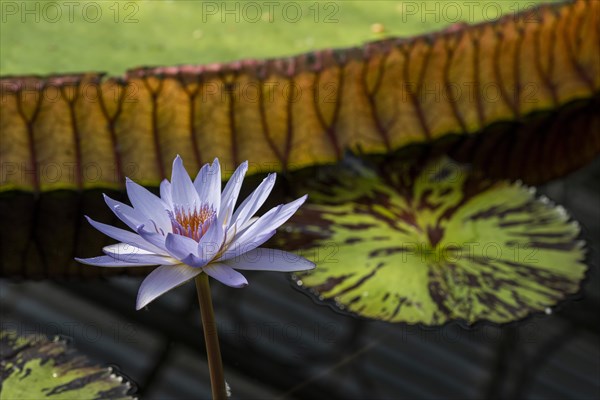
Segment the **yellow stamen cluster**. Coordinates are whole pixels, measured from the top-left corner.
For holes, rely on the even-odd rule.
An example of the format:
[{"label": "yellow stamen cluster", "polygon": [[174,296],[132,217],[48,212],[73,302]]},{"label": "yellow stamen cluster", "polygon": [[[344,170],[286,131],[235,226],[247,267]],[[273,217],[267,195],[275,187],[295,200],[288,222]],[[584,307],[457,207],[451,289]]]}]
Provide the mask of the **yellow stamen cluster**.
[{"label": "yellow stamen cluster", "polygon": [[174,212],[170,213],[169,212],[172,223],[173,233],[179,234],[193,239],[197,241],[205,234],[215,216],[214,210],[208,206],[200,206],[202,207],[191,209],[185,209],[181,207],[175,207]]}]

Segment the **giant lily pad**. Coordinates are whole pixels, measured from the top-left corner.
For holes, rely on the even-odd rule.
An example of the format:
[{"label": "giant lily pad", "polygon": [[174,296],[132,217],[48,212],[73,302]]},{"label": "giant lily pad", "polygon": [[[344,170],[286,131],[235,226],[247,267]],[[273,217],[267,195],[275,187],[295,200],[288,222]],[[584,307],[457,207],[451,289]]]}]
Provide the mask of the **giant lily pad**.
[{"label": "giant lily pad", "polygon": [[483,179],[476,173],[444,157],[424,165],[419,171],[405,163],[387,167],[376,172],[353,160],[321,176],[321,183],[308,188],[310,201],[291,222],[284,240],[286,246],[304,249],[303,254],[314,260],[319,267],[309,273],[298,275],[298,284],[341,308],[364,317],[388,321],[439,325],[451,320],[463,320],[469,324],[482,320],[504,323],[522,318],[533,312],[544,310],[577,291],[586,272],[584,243],[578,239],[580,229],[577,222],[570,220],[565,210],[521,184]]},{"label": "giant lily pad", "polygon": [[43,336],[32,335],[21,337],[13,332],[0,331],[0,372],[1,376],[0,399],[15,400],[21,399],[26,400],[47,398],[52,399],[133,399],[129,393],[132,389],[131,384],[113,372],[111,368],[95,366],[84,356],[78,353],[68,346],[66,342],[61,340],[49,340]]},{"label": "giant lily pad", "polygon": [[[579,1],[560,5],[547,5],[478,25],[454,27],[440,32],[408,38],[388,38],[359,47],[320,51],[269,60],[244,60],[224,64],[132,69],[123,77],[106,78],[100,73],[36,76],[8,76],[0,78],[0,156],[3,160],[0,191],[22,190],[39,192],[61,189],[119,188],[127,176],[148,185],[156,185],[169,174],[168,161],[181,154],[192,171],[218,155],[226,176],[244,159],[251,160],[249,171],[290,170],[339,161],[347,148],[373,154],[390,153],[417,143],[431,145],[457,136],[461,140],[480,132],[484,143],[471,143],[459,153],[470,161],[494,157],[493,172],[507,172],[532,182],[542,182],[580,167],[600,153],[600,119],[596,111],[600,86],[600,60],[598,56],[600,2]],[[506,129],[505,121],[514,122],[520,129]]]}]

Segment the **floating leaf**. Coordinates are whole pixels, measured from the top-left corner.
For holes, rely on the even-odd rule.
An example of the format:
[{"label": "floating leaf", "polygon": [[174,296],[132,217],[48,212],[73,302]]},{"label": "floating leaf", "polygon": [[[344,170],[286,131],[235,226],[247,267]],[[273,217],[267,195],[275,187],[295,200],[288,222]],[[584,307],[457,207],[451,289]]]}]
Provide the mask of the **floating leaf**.
[{"label": "floating leaf", "polygon": [[112,399],[134,399],[128,394],[132,389],[131,384],[113,372],[111,368],[103,368],[91,364],[86,357],[76,352],[63,341],[59,340],[51,341],[42,336],[33,335],[21,337],[13,332],[5,331],[0,331],[0,373],[2,378],[0,388],[0,398],[9,400],[54,399]]},{"label": "floating leaf", "polygon": [[[583,165],[600,152],[600,120],[594,109],[600,87],[599,34],[600,2],[583,0],[561,5],[546,5],[495,21],[473,26],[456,26],[442,32],[411,38],[386,39],[358,48],[319,51],[292,57],[262,61],[250,60],[220,65],[142,68],[129,71],[124,78],[104,78],[100,73],[41,77],[27,76],[1,78],[0,136],[2,165],[0,190],[45,191],[55,189],[84,189],[96,187],[121,187],[125,175],[149,185],[156,185],[169,173],[168,160],[181,153],[192,171],[217,155],[229,172],[244,159],[254,160],[249,171],[288,170],[338,161],[347,149],[371,153],[389,153],[416,143],[437,143],[440,139],[465,138],[488,129],[496,133],[500,122],[512,121],[522,125],[525,116],[535,116],[521,128],[502,126],[502,136],[494,135],[488,140],[471,142],[460,151],[461,156],[486,162],[494,154],[493,171],[515,173],[531,182],[552,179]],[[554,112],[567,105],[579,112],[556,116]]]},{"label": "floating leaf", "polygon": [[321,177],[321,183],[308,188],[311,204],[306,204],[293,220],[283,244],[290,248],[304,248],[305,255],[317,262],[317,269],[305,274],[298,274],[298,283],[324,300],[332,301],[341,308],[364,317],[389,321],[439,325],[451,320],[463,320],[470,324],[480,320],[502,323],[522,318],[533,312],[544,310],[577,291],[586,272],[584,243],[578,240],[579,225],[571,220],[563,208],[552,204],[523,185],[482,179],[478,174],[444,157],[426,164],[420,171],[405,163],[386,167],[377,173],[354,160]]}]

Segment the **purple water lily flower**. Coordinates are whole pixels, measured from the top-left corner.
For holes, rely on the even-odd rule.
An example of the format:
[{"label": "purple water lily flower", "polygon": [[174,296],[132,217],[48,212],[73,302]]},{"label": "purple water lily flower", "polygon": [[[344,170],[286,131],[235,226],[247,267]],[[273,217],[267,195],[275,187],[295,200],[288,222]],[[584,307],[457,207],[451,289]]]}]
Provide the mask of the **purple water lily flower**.
[{"label": "purple water lily flower", "polygon": [[260,217],[253,217],[269,195],[275,183],[276,174],[269,174],[249,197],[234,211],[243,179],[248,168],[247,162],[242,163],[231,177],[221,194],[221,172],[218,158],[211,164],[204,165],[193,182],[184,168],[182,159],[178,156],[174,159],[171,182],[166,179],[160,184],[160,198],[128,178],[126,182],[127,193],[133,207],[114,200],[105,195],[105,201],[118,218],[131,228],[135,233],[98,222],[86,217],[92,226],[120,243],[104,247],[105,256],[76,260],[85,264],[104,267],[127,267],[161,265],[147,276],[139,289],[136,308],[141,309],[159,296],[204,272],[214,279],[233,287],[244,287],[249,283],[238,270],[300,271],[314,268],[315,264],[297,255],[279,250],[259,247],[275,234],[275,230],[289,219],[306,200],[306,195],[290,203],[276,206]]}]

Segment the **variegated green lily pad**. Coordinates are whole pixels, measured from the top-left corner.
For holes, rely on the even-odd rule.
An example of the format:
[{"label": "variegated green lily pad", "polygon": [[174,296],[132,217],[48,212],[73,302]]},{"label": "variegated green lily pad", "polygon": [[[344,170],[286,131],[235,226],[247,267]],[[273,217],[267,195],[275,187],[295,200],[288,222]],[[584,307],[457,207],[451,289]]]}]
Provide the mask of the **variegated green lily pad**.
[{"label": "variegated green lily pad", "polygon": [[332,301],[341,308],[364,317],[387,321],[439,325],[451,320],[462,320],[469,324],[482,320],[503,323],[523,318],[532,312],[545,310],[577,291],[586,272],[584,243],[578,239],[580,229],[561,206],[556,206],[519,183],[493,182],[446,158],[427,163],[418,170],[406,163],[376,171],[352,160],[321,175],[319,184],[303,189],[309,191],[309,201],[292,220],[280,244],[288,247],[304,249],[300,252],[317,263],[317,269],[297,276],[298,283],[324,300]]},{"label": "variegated green lily pad", "polygon": [[63,341],[59,340],[50,341],[46,337],[33,335],[21,337],[12,332],[0,331],[0,372],[1,376],[0,399],[4,400],[61,399],[134,399],[128,393],[132,390],[131,385],[113,372],[111,368],[95,366],[84,356],[77,353]]}]

